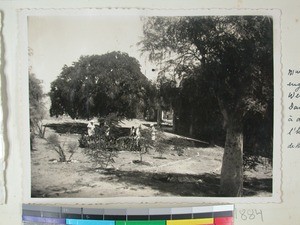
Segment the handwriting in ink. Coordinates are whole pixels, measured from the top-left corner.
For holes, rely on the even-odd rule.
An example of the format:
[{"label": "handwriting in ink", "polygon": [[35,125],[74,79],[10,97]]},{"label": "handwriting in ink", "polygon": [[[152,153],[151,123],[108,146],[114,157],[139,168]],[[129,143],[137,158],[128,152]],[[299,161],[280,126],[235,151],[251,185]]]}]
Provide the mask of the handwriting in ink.
[{"label": "handwriting in ink", "polygon": [[300,70],[297,70],[289,69],[288,74],[290,76],[297,74],[300,74]]},{"label": "handwriting in ink", "polygon": [[287,85],[287,86],[295,88],[294,91],[294,92],[298,92],[300,89],[300,83],[289,82]]},{"label": "handwriting in ink", "polygon": [[289,115],[288,120],[288,122],[300,122],[300,117],[293,118],[293,116],[291,115]]},{"label": "handwriting in ink", "polygon": [[300,110],[300,105],[295,105],[294,102],[291,102],[290,107],[289,105],[289,110]]},{"label": "handwriting in ink", "polygon": [[289,149],[299,149],[300,147],[300,142],[298,143],[294,144],[296,143],[290,143],[288,146]]},{"label": "handwriting in ink", "polygon": [[[290,112],[288,118],[287,116],[287,121],[289,125],[286,132],[287,135],[294,139],[299,140],[300,130],[299,122],[300,122],[299,112],[300,108],[300,83],[298,79],[300,74],[300,70],[298,69],[288,69],[287,74],[290,78],[286,84],[288,88],[287,98],[288,102],[287,107],[289,111]],[[291,142],[287,143],[287,149],[300,149],[300,142],[296,141],[297,142]],[[297,116],[293,114],[298,114]],[[297,81],[294,80],[297,79]]]},{"label": "handwriting in ink", "polygon": [[300,93],[298,93],[294,91],[293,92],[289,92],[288,97],[289,98],[291,99],[296,98],[300,98]]},{"label": "handwriting in ink", "polygon": [[238,221],[240,219],[245,221],[248,220],[259,220],[263,222],[264,220],[263,215],[263,211],[260,209],[239,209],[235,211],[235,217]]},{"label": "handwriting in ink", "polygon": [[300,127],[293,127],[292,129],[291,127],[288,133],[290,135],[296,134],[296,135],[300,134]]}]

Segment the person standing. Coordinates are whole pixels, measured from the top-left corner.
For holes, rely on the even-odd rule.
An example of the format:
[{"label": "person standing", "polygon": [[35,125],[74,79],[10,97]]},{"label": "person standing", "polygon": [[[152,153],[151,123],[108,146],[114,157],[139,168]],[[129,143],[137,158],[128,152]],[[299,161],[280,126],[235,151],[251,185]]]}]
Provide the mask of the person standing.
[{"label": "person standing", "polygon": [[88,136],[93,136],[95,133],[95,125],[93,121],[90,121],[87,126],[88,130]]},{"label": "person standing", "polygon": [[138,128],[137,126],[135,133],[136,145],[139,146],[139,142],[141,137],[141,133],[140,130],[141,126],[139,126]]},{"label": "person standing", "polygon": [[135,129],[133,125],[130,130],[130,135],[128,136],[134,137],[135,135]]},{"label": "person standing", "polygon": [[152,124],[151,127],[151,140],[154,141],[155,141],[156,137],[156,130],[154,124]]}]

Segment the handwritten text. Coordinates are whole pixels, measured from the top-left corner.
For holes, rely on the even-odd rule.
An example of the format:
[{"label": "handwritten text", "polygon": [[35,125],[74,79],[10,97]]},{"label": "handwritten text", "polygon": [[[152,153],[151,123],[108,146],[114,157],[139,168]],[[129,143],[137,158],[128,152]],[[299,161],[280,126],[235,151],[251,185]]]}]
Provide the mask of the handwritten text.
[{"label": "handwritten text", "polygon": [[247,221],[247,220],[254,221],[254,220],[263,222],[264,220],[263,215],[263,211],[260,209],[239,209],[235,210],[235,218],[236,220],[240,220]]}]

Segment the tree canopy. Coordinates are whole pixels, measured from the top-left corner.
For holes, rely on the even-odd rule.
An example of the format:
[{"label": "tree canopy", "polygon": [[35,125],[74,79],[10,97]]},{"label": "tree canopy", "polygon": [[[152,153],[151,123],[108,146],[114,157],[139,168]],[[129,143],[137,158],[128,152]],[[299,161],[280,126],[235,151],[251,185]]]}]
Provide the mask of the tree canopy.
[{"label": "tree canopy", "polygon": [[[201,97],[204,89],[211,97],[205,99],[215,99],[217,105],[223,116],[224,127],[226,131],[226,138],[222,169],[220,193],[224,196],[242,196],[243,171],[242,167],[243,149],[243,128],[245,123],[249,124],[254,115],[261,115],[260,117],[272,117],[273,105],[273,29],[272,18],[264,16],[205,16],[201,17],[153,17],[144,19],[144,37],[141,42],[143,52],[149,53],[149,59],[158,63],[162,69],[161,73],[175,74],[187,88],[187,80],[198,83],[190,83],[195,87],[189,91],[197,91]],[[189,101],[198,101],[191,94]],[[267,122],[272,124],[272,119],[268,118]],[[272,128],[266,132],[272,133]],[[189,105],[197,107],[195,103]]]},{"label": "tree canopy", "polygon": [[151,84],[141,72],[139,63],[135,58],[131,57],[126,53],[116,52],[113,52],[101,55],[81,56],[78,61],[69,66],[65,65],[62,69],[61,73],[56,80],[51,83],[51,88],[50,95],[51,101],[50,116],[57,116],[67,114],[74,118],[90,118],[96,116],[100,117],[112,113],[116,113],[120,116],[125,116],[130,118],[143,115],[148,106],[147,101],[149,101],[152,89]]},{"label": "tree canopy", "polygon": [[144,33],[145,37],[142,41],[142,51],[149,53],[150,60],[165,64],[163,70],[167,71],[171,68],[172,72],[183,78],[196,73],[202,77],[210,88],[218,98],[226,103],[226,107],[232,111],[239,112],[241,116],[245,116],[249,111],[262,112],[266,111],[267,101],[271,102],[273,96],[272,92],[273,70],[273,44],[272,19],[268,17],[258,16],[229,16],[225,17],[158,17],[145,19],[144,28]]}]

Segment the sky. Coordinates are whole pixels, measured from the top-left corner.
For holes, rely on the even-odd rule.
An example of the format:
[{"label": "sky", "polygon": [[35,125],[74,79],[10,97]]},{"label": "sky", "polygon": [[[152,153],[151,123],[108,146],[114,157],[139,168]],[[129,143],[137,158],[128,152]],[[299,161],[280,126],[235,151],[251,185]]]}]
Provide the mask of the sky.
[{"label": "sky", "polygon": [[74,62],[78,60],[81,55],[91,55],[96,54],[100,55],[108,52],[115,51],[125,52],[139,61],[141,65],[141,70],[149,79],[156,80],[157,73],[151,69],[155,69],[155,65],[151,63],[147,60],[147,55],[142,55],[137,44],[143,35],[142,30],[142,22],[138,16],[94,16],[32,16],[28,18],[28,47],[32,49],[33,54],[29,58],[29,64],[37,78],[43,81],[44,93],[50,92],[50,83],[55,80],[60,73],[62,68],[65,64],[69,66]]}]

